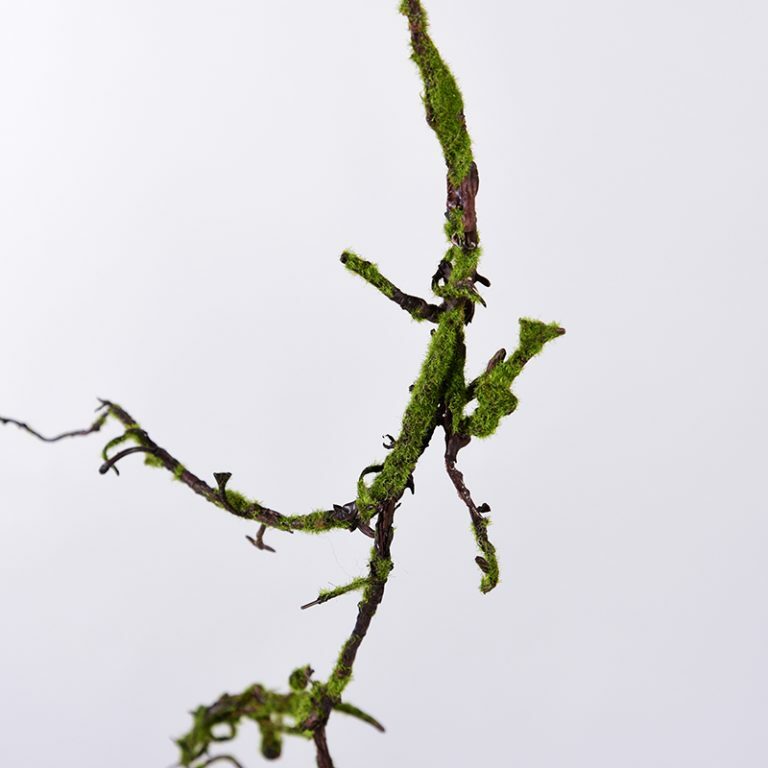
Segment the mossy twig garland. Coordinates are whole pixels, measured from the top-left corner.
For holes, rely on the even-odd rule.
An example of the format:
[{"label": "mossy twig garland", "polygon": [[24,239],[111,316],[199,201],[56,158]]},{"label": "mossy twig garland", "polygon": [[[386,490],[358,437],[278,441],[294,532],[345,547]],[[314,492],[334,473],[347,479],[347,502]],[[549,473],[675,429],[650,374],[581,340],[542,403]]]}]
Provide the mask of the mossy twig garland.
[{"label": "mossy twig garland", "polygon": [[417,320],[434,323],[428,349],[410,397],[397,438],[386,435],[388,454],[383,463],[367,466],[360,475],[355,500],[301,515],[284,515],[229,487],[231,473],[214,473],[214,486],[197,476],[154,440],[124,408],[108,400],[100,401],[99,414],[90,427],[47,438],[24,422],[0,416],[0,424],[11,424],[46,442],[98,433],[110,419],[121,425],[124,431],[105,445],[100,473],[118,472],[118,462],[139,452],[147,465],[168,471],[178,481],[210,503],[234,515],[260,524],[255,537],[246,537],[258,550],[276,551],[263,540],[267,530],[314,533],[345,529],[373,539],[367,574],[339,587],[321,591],[316,599],[301,608],[309,608],[354,591],[361,592],[355,623],[326,682],[315,680],[309,665],[291,672],[288,693],[277,693],[255,683],[237,695],[224,694],[211,705],[196,708],[191,729],[177,741],[181,767],[203,768],[220,762],[243,768],[236,758],[228,754],[210,755],[212,746],[235,739],[242,722],[253,721],[261,732],[261,754],[270,761],[281,756],[283,736],[292,735],[314,740],[318,768],[334,768],[326,737],[326,725],[333,711],[344,713],[383,731],[379,721],[342,698],[351,679],[356,657],[383,596],[393,565],[391,554],[395,513],[407,488],[414,492],[413,471],[438,426],[445,432],[445,470],[469,512],[479,551],[476,562],[481,572],[480,591],[487,593],[499,583],[499,568],[495,549],[488,536],[490,505],[475,503],[457,466],[458,453],[475,438],[489,437],[518,404],[510,388],[525,366],[550,341],[565,333],[558,325],[522,318],[518,347],[510,357],[503,348],[492,357],[484,372],[467,384],[465,377],[465,325],[471,322],[477,304],[486,305],[476,285],[489,286],[490,282],[477,272],[480,250],[475,203],[480,179],[467,129],[461,92],[428,33],[427,18],[419,0],[404,0],[399,9],[408,19],[413,57],[424,85],[423,99],[427,121],[439,140],[447,166],[446,233],[450,245],[432,277],[431,286],[439,304],[405,293],[382,275],[377,266],[346,250],[341,257],[342,263]]}]

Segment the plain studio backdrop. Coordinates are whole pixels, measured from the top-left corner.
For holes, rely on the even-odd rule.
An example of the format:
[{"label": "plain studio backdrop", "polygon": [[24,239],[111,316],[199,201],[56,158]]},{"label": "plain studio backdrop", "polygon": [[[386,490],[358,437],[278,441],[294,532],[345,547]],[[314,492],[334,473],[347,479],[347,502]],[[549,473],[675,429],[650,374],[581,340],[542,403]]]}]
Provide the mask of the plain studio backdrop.
[{"label": "plain studio backdrop", "polygon": [[[339,714],[328,727],[337,766],[487,765],[520,768],[762,768],[768,764],[768,605],[765,365],[767,64],[764,3],[669,0],[509,2],[428,2],[434,38],[462,85],[481,178],[478,209],[484,252],[480,270],[494,281],[469,330],[469,376],[500,347],[515,348],[519,315],[561,322],[569,331],[527,367],[515,386],[521,405],[494,436],[463,451],[459,462],[478,501],[490,503],[503,580],[496,592],[482,596],[468,516],[442,469],[442,438],[436,434],[397,517],[394,576],[362,650],[347,697],[385,722],[386,736]],[[396,431],[430,333],[338,263],[343,248],[354,248],[406,291],[429,295],[429,278],[443,252],[444,167],[437,142],[425,122],[405,25],[394,0],[273,3],[257,0],[5,1],[0,5],[0,216],[2,369],[0,411],[50,433],[89,425],[98,396],[127,407],[156,440],[202,477],[230,470],[233,487],[292,514],[351,500],[359,470],[385,455],[380,435]],[[267,536],[278,554],[260,553],[244,540],[255,528],[212,507],[135,456],[123,461],[121,477],[98,475],[99,452],[117,426],[102,434],[49,447],[10,427],[0,429],[0,722],[0,761],[6,765],[165,768],[177,757],[172,741],[190,725],[188,710],[257,681],[285,689],[290,670],[309,662],[324,676],[353,625],[357,599],[351,595],[302,613],[301,603],[364,572],[370,542],[358,534]],[[302,768],[314,764],[312,744],[288,739],[281,765]],[[260,763],[255,727],[245,727],[236,753],[249,768]]]}]

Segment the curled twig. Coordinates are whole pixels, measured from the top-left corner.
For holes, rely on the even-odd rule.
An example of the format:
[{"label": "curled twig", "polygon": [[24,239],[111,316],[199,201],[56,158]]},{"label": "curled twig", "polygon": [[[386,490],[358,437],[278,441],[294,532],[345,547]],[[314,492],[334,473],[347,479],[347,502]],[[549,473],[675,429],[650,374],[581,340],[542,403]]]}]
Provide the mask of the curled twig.
[{"label": "curled twig", "polygon": [[123,458],[134,453],[143,453],[157,455],[157,451],[155,449],[143,446],[135,446],[121,451],[110,458],[100,466],[99,471],[100,474],[106,474],[112,467],[119,474],[115,465]]}]

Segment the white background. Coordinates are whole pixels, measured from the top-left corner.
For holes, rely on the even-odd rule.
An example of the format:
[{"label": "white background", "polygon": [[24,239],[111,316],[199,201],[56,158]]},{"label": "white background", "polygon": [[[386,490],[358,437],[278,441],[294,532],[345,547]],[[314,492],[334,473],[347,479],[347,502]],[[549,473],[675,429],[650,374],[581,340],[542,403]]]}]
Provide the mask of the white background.
[{"label": "white background", "polygon": [[[398,512],[394,575],[359,659],[348,697],[388,725],[386,736],[339,715],[328,734],[338,768],[423,765],[534,768],[761,768],[768,764],[766,376],[766,7],[762,2],[698,0],[491,2],[431,1],[432,33],[463,87],[481,178],[478,212],[485,253],[480,270],[494,281],[469,333],[469,376],[501,346],[514,349],[521,314],[561,323],[569,330],[528,367],[516,385],[521,406],[494,437],[462,452],[461,465],[478,501],[490,502],[503,579],[495,593],[481,596],[468,517],[442,469],[439,436],[416,471],[417,495]],[[424,294],[443,249],[444,172],[437,142],[424,122],[418,78],[395,2],[352,2],[5,0],[0,3],[0,340],[0,414],[22,417],[47,433],[88,425],[98,395],[122,403],[161,443],[201,476],[230,470],[233,486],[288,514],[350,501],[359,469],[384,455],[379,435],[396,430],[429,333],[337,262],[343,247],[353,247],[405,290]],[[363,572],[369,543],[361,535],[269,536],[278,554],[258,553],[243,538],[255,528],[225,515],[131,456],[119,477],[97,475],[103,435],[48,447],[9,427],[0,432],[0,722],[0,762],[28,766],[170,766],[190,708],[257,681],[283,688],[290,670],[307,661],[325,675],[355,619],[354,595],[302,613],[298,605]],[[312,745],[291,739],[281,765],[312,766]],[[236,752],[248,767],[258,764],[255,729],[248,728]]]}]

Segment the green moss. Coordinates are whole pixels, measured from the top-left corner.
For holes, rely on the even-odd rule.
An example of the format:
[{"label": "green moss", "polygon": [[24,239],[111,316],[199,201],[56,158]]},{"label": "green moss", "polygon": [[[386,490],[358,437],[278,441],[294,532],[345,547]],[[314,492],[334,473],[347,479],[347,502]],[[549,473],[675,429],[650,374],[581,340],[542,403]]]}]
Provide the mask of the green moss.
[{"label": "green moss", "polygon": [[157,468],[164,468],[164,464],[162,460],[157,456],[150,453],[146,453],[144,460],[145,465]]},{"label": "green moss", "polygon": [[141,445],[143,432],[137,427],[130,427],[122,434],[108,441],[102,450],[102,457],[105,461],[109,459],[109,451],[125,442],[133,442]]},{"label": "green moss", "polygon": [[238,491],[227,489],[226,494],[228,504],[234,509],[239,516],[245,517],[249,517],[251,512],[255,509],[260,509],[259,502],[250,499]]},{"label": "green moss", "polygon": [[293,530],[308,533],[322,533],[329,530],[338,529],[350,529],[353,523],[348,520],[338,519],[334,511],[324,510],[318,510],[304,515],[290,516],[284,517],[281,522],[274,526],[286,530]]},{"label": "green moss", "polygon": [[339,701],[343,692],[346,687],[352,680],[352,668],[342,663],[341,658],[350,641],[347,641],[342,648],[339,660],[332,673],[325,687],[326,692],[329,698],[333,701]]},{"label": "green moss", "polygon": [[446,221],[444,229],[447,239],[451,242],[461,242],[464,235],[463,209],[459,208],[454,208],[446,213]]},{"label": "green moss", "polygon": [[305,690],[310,681],[312,670],[308,664],[293,671],[289,677],[289,684],[292,690],[297,692]]},{"label": "green moss", "polygon": [[319,601],[324,602],[352,591],[363,589],[368,584],[369,580],[367,577],[358,577],[349,583],[335,588],[321,590],[319,594]]},{"label": "green moss", "polygon": [[360,276],[384,294],[387,298],[392,299],[395,293],[395,286],[386,278],[381,274],[376,264],[366,261],[355,254],[346,250],[342,255],[341,260],[348,270]]},{"label": "green moss", "polygon": [[381,581],[386,581],[394,566],[391,558],[385,558],[377,556],[374,552],[371,562],[373,572],[376,578]]},{"label": "green moss", "polygon": [[487,533],[487,529],[491,522],[489,518],[485,517],[478,523],[477,527],[473,525],[473,533],[479,548],[482,553],[482,564],[481,569],[483,572],[480,589],[483,594],[490,592],[498,584],[499,578],[499,567],[495,548],[488,538]]},{"label": "green moss", "polygon": [[260,746],[262,755],[265,759],[272,760],[277,759],[281,756],[282,748],[282,739],[280,734],[270,721],[265,721],[260,723],[261,735],[261,744]]},{"label": "green moss", "polygon": [[445,396],[445,401],[451,417],[451,428],[454,433],[463,432],[463,415],[467,400],[467,394],[464,370],[466,353],[465,346],[462,342],[458,347],[448,381]]},{"label": "green moss", "polygon": [[512,356],[478,378],[474,393],[479,405],[469,420],[469,433],[478,437],[486,437],[494,433],[502,418],[512,413],[517,408],[518,400],[510,390],[512,383],[521,372],[528,361],[542,350],[545,344],[563,334],[564,330],[555,323],[547,324],[523,317],[520,321],[520,338],[518,347]]},{"label": "green moss", "polygon": [[180,463],[177,464],[173,471],[174,478],[177,480],[180,480],[185,471],[185,467]]},{"label": "green moss", "polygon": [[473,159],[470,138],[466,128],[463,99],[455,79],[428,34],[428,22],[426,14],[418,0],[403,0],[399,11],[409,19],[412,41],[412,58],[418,66],[424,86],[423,100],[428,122],[435,132],[441,145],[448,170],[449,179],[456,187],[468,175]]},{"label": "green moss", "polygon": [[400,434],[383,464],[383,468],[371,485],[358,495],[357,504],[360,515],[369,520],[377,504],[389,498],[396,498],[402,494],[419,458],[431,436],[437,423],[437,417],[458,345],[463,338],[463,313],[459,308],[443,313],[432,338],[418,378],[413,387],[411,398],[404,415]]}]

